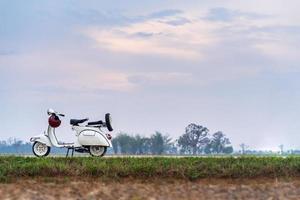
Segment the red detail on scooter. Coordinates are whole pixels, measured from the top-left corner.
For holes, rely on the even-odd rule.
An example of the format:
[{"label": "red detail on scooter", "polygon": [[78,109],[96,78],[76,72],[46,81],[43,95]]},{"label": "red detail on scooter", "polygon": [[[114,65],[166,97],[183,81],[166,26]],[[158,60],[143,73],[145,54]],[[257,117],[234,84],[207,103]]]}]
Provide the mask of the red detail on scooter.
[{"label": "red detail on scooter", "polygon": [[56,128],[60,126],[61,122],[61,121],[58,116],[54,115],[53,115],[49,117],[48,121],[49,125],[53,128]]}]

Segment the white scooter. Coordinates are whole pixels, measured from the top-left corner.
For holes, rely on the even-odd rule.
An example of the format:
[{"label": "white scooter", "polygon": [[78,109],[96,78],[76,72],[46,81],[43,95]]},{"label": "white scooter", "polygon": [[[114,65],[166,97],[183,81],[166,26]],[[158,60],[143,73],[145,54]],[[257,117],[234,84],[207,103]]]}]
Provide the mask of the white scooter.
[{"label": "white scooter", "polygon": [[111,118],[109,112],[105,116],[105,122],[102,121],[90,122],[83,126],[78,125],[88,121],[88,119],[71,119],[70,122],[77,138],[77,140],[72,143],[67,143],[58,141],[55,132],[55,128],[59,127],[61,123],[59,117],[64,117],[64,114],[60,114],[56,112],[52,109],[48,109],[47,114],[48,112],[49,118],[48,120],[49,124],[48,129],[42,134],[33,137],[29,140],[33,143],[32,149],[35,156],[40,157],[47,156],[50,152],[51,146],[62,148],[67,148],[67,157],[71,149],[73,157],[74,151],[81,153],[89,153],[93,156],[103,157],[106,152],[107,147],[112,147],[111,138],[112,138],[110,134],[105,134],[102,129],[102,128],[106,127],[109,131],[113,130],[111,123]]}]

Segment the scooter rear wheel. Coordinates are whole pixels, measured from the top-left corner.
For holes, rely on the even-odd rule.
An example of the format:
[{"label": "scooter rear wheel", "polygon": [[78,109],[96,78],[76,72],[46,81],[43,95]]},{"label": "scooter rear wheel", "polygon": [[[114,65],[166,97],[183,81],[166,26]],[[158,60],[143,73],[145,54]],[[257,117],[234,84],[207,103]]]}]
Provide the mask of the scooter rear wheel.
[{"label": "scooter rear wheel", "polygon": [[32,150],[34,155],[38,157],[43,157],[47,156],[50,152],[50,150],[51,148],[47,146],[47,145],[40,142],[37,142],[36,140],[32,146]]},{"label": "scooter rear wheel", "polygon": [[91,156],[100,157],[104,156],[107,150],[107,147],[103,146],[90,146],[89,148],[89,152]]}]

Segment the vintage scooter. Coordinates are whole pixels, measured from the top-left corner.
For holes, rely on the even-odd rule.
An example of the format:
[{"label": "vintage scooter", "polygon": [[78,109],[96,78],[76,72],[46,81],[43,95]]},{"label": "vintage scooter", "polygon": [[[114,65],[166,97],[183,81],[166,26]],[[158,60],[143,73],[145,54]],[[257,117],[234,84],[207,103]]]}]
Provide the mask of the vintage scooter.
[{"label": "vintage scooter", "polygon": [[107,147],[112,147],[111,139],[111,135],[102,131],[105,126],[109,131],[113,131],[110,114],[108,112],[105,116],[105,122],[101,121],[92,122],[88,122],[86,126],[78,125],[88,121],[88,118],[84,119],[71,119],[70,122],[75,133],[77,140],[71,143],[67,143],[58,141],[55,133],[55,129],[59,127],[61,123],[60,117],[64,117],[66,115],[55,112],[53,109],[48,109],[47,114],[48,112],[49,118],[48,120],[49,124],[47,131],[42,134],[32,137],[29,141],[33,142],[32,149],[35,156],[40,157],[47,156],[50,152],[51,146],[62,148],[67,148],[67,157],[71,149],[73,157],[74,151],[81,153],[89,153],[93,156],[103,157],[106,152]]}]

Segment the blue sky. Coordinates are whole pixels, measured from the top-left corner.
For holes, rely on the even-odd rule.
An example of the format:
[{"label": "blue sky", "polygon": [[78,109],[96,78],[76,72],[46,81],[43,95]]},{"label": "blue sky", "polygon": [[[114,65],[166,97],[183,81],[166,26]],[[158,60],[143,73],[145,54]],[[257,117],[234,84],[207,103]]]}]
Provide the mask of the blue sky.
[{"label": "blue sky", "polygon": [[30,1],[0,0],[0,119],[2,127],[0,138],[16,137],[26,140],[32,135],[42,132],[47,126],[46,108],[50,107],[67,114],[59,138],[69,139],[72,134],[68,122],[70,118],[90,117],[94,121],[103,118],[104,113],[109,112],[113,114],[115,130],[114,134],[123,131],[134,134],[150,135],[156,130],[166,133],[175,138],[182,134],[188,123],[193,122],[206,126],[213,132],[221,130],[230,138],[235,147],[244,142],[252,148],[263,149],[278,149],[278,144],[284,144],[288,148],[300,148],[300,125],[299,121],[300,105],[299,79],[300,15],[298,11],[300,2],[295,0],[288,1],[268,0],[237,1],[233,0],[223,1],[77,1]]}]

